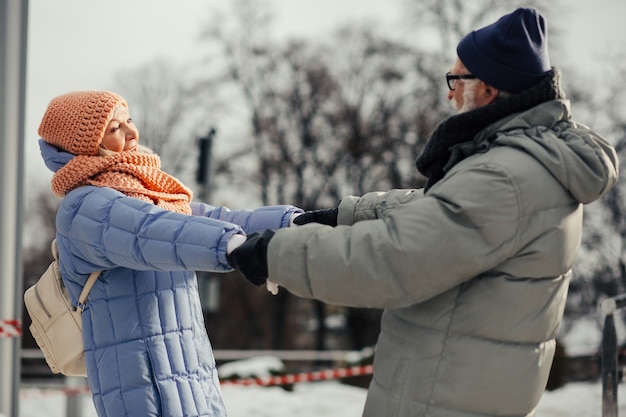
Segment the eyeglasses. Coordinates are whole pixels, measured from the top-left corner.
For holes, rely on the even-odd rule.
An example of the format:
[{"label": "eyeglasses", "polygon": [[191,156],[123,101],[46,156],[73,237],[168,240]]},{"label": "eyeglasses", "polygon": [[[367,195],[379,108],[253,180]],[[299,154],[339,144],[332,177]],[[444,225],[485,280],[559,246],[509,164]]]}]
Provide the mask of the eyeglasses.
[{"label": "eyeglasses", "polygon": [[456,81],[460,79],[474,79],[478,78],[475,75],[471,74],[452,75],[449,71],[447,74],[446,72],[446,81],[450,91],[454,91],[455,89]]}]

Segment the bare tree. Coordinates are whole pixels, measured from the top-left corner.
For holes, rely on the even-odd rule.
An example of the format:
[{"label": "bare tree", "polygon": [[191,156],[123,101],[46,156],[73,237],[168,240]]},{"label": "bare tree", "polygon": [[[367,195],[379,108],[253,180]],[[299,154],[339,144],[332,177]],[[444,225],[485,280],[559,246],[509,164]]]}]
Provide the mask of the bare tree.
[{"label": "bare tree", "polygon": [[[540,10],[544,16],[549,17],[557,12],[562,13],[563,9],[558,1],[549,3],[539,0],[527,0],[521,6],[518,0],[482,0],[474,2],[469,2],[461,0],[402,0],[403,6],[406,11],[405,16],[408,28],[419,35],[412,38],[412,43],[427,42],[420,47],[431,50],[448,59],[453,59],[457,43],[469,32],[492,22],[503,15],[512,11],[518,7],[534,7]],[[558,37],[560,22],[556,20],[550,20],[550,34]]]},{"label": "bare tree", "polygon": [[[181,70],[165,62],[151,63],[126,76],[121,82],[124,93],[133,104],[142,135],[164,157],[164,164],[175,174],[196,165],[188,162],[196,153],[190,142],[208,127],[206,113],[214,119],[234,115],[239,126],[247,126],[247,131],[234,142],[227,131],[223,136],[233,145],[215,161],[215,179],[265,205],[291,203],[306,209],[335,206],[342,196],[392,188],[420,187],[425,180],[415,169],[414,162],[430,134],[439,122],[451,114],[443,75],[455,59],[455,44],[469,31],[488,23],[517,6],[515,0],[484,0],[476,4],[457,0],[403,0],[409,26],[418,36],[394,38],[380,34],[372,27],[347,26],[320,40],[276,42],[271,37],[271,8],[262,0],[234,0],[231,16],[214,15],[203,35],[208,61],[198,73],[207,74],[204,79],[183,77]],[[586,259],[595,259],[590,267],[581,267],[572,288],[572,303],[588,312],[599,295],[621,291],[626,270],[619,255],[597,249],[613,241],[607,239],[605,224],[588,219],[582,253]],[[625,232],[623,185],[611,191],[598,208],[587,210],[587,219],[606,218],[622,240]],[[296,307],[295,300],[283,292],[269,304],[274,324],[270,343],[275,346],[287,346],[284,320]],[[597,103],[585,109],[590,117],[604,118],[612,133],[624,137],[622,106],[616,102],[601,117]],[[546,4],[537,0],[524,5],[538,7],[548,16],[560,8],[557,3]],[[597,93],[577,88],[570,95],[591,103]],[[558,19],[551,22],[551,47],[558,45]],[[318,303],[310,303],[320,323],[324,320],[324,307]],[[259,322],[253,328],[256,335],[269,324]],[[622,284],[616,286],[610,278],[620,273]],[[250,321],[259,316],[258,311],[250,311]],[[624,140],[616,142],[621,153]],[[303,303],[298,300],[298,312]]]},{"label": "bare tree", "polygon": [[196,167],[198,151],[196,144],[197,139],[206,133],[214,122],[211,116],[216,105],[213,95],[206,93],[212,89],[213,81],[205,79],[201,83],[180,67],[168,60],[157,59],[137,68],[117,74],[116,81],[118,87],[116,91],[126,98],[131,108],[131,115],[140,132],[142,143],[160,155],[164,170],[190,184],[193,172]]},{"label": "bare tree", "polygon": [[[222,18],[205,35],[209,43],[219,46],[224,68],[222,79],[237,91],[247,112],[254,155],[244,150],[230,154],[227,161],[220,161],[218,175],[233,173],[243,174],[236,160],[251,162],[253,179],[261,190],[261,204],[291,203],[309,209],[336,205],[342,196],[392,188],[420,187],[424,180],[415,169],[414,162],[433,129],[450,111],[445,95],[442,70],[447,54],[440,50],[423,49],[383,36],[370,27],[353,27],[340,29],[326,42],[291,41],[284,44],[271,43],[268,36],[271,19],[254,0],[238,0],[235,6],[235,21],[229,27]],[[444,36],[459,39],[464,30],[458,19],[460,13],[472,23],[485,16],[468,13],[468,8],[454,9],[455,2],[427,2],[423,15],[437,18],[429,25]],[[318,303],[313,303],[319,322],[324,321],[324,307]],[[283,312],[287,298],[279,300]]]},{"label": "bare tree", "polygon": [[[626,264],[624,257],[626,242],[626,183],[623,176],[619,176],[617,185],[610,190],[607,195],[597,202],[585,208],[584,231],[580,254],[574,267],[575,276],[570,285],[566,315],[566,329],[580,317],[595,317],[599,330],[603,324],[603,319],[597,307],[601,299],[626,293]],[[570,98],[586,124],[591,125],[614,145],[620,160],[626,159],[626,114],[624,110],[626,103],[623,95],[616,94],[610,85],[596,85],[594,90],[589,90],[586,84],[572,84]],[[601,75],[603,79],[611,79],[617,82],[626,81],[626,56],[613,56],[609,57],[613,64],[606,67],[606,73]]]},{"label": "bare tree", "polygon": [[[414,162],[417,153],[415,132],[425,130],[415,128],[415,97],[419,95],[411,85],[420,86],[414,68],[415,52],[399,43],[385,39],[367,29],[345,29],[336,33],[331,45],[312,45],[306,42],[289,42],[284,45],[273,45],[252,29],[263,32],[267,21],[263,15],[256,15],[248,10],[255,2],[241,0],[237,6],[239,22],[234,32],[227,32],[219,25],[212,26],[207,38],[221,45],[226,68],[223,79],[237,88],[249,115],[253,157],[247,152],[236,152],[220,165],[219,173],[242,171],[232,168],[238,159],[254,160],[254,178],[261,189],[262,204],[290,202],[306,209],[335,205],[342,196],[348,193],[362,193],[370,190],[409,185],[416,177]],[[320,333],[318,347],[323,347],[324,307],[319,303],[313,303]],[[284,316],[287,300],[286,295],[277,300],[277,316]]]}]

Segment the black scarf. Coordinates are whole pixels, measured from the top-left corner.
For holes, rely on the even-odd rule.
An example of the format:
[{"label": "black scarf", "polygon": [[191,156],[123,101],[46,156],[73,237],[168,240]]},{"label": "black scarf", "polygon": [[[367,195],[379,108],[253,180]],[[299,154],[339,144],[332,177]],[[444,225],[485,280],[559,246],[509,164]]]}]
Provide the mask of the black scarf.
[{"label": "black scarf", "polygon": [[560,73],[554,67],[545,78],[524,91],[504,98],[500,98],[489,104],[470,111],[449,117],[440,123],[432,133],[416,163],[417,170],[428,178],[425,192],[444,176],[446,172],[463,159],[480,151],[486,151],[483,145],[478,147],[474,142],[474,137],[487,126],[511,114],[528,110],[542,103],[556,99],[564,99],[565,95],[560,87]]}]

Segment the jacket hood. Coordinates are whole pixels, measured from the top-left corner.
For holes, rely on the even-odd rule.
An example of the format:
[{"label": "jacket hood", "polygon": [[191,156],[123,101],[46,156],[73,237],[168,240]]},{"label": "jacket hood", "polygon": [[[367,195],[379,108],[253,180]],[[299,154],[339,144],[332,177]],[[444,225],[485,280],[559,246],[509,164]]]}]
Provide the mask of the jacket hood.
[{"label": "jacket hood", "polygon": [[53,172],[57,171],[68,163],[75,155],[61,150],[55,146],[45,142],[41,137],[38,141],[42,157],[46,166]]},{"label": "jacket hood", "polygon": [[619,163],[615,149],[601,136],[583,125],[576,123],[571,119],[570,104],[568,100],[553,100],[537,106],[527,111],[513,115],[489,126],[477,135],[475,142],[487,141],[492,142],[491,146],[511,146],[529,153],[543,165],[572,195],[578,201],[585,204],[597,200],[611,188],[617,180]]}]

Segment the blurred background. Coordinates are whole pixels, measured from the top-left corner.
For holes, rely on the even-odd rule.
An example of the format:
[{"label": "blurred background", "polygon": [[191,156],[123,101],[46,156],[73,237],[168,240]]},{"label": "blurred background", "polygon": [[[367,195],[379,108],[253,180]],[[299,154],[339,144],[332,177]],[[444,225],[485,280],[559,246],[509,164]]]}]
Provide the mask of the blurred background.
[{"label": "blurred background", "polygon": [[[26,158],[23,266],[25,288],[33,284],[51,261],[49,246],[54,234],[54,220],[59,201],[49,189],[50,174],[46,169],[37,150],[37,128],[50,98],[73,90],[110,89],[126,98],[143,143],[161,154],[163,169],[194,189],[195,199],[236,209],[275,204],[292,204],[307,209],[334,207],[343,196],[393,188],[415,188],[425,184],[413,164],[435,126],[452,113],[444,75],[454,62],[456,44],[465,34],[521,6],[536,6],[548,21],[551,63],[561,69],[563,86],[571,102],[575,119],[603,134],[623,154],[626,141],[626,105],[622,87],[626,81],[625,31],[620,29],[626,6],[622,0],[566,0],[544,1],[480,0],[466,3],[456,0],[193,0],[112,0],[105,2],[77,0],[30,0],[27,69]],[[208,332],[214,349],[333,350],[369,351],[376,343],[381,311],[333,306],[295,297],[282,290],[276,297],[248,284],[236,274],[214,276],[203,273],[199,278]],[[553,386],[572,381],[599,378],[599,350],[603,318],[597,307],[599,300],[625,292],[625,185],[622,179],[606,198],[587,207],[583,245],[575,269],[559,343],[559,376]],[[23,379],[51,376],[42,358],[22,359]],[[29,332],[24,331],[23,348],[36,348]],[[623,345],[623,323],[618,319],[618,341]],[[28,315],[24,313],[24,329],[28,328]]]}]

